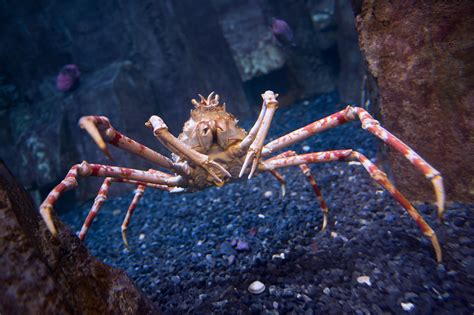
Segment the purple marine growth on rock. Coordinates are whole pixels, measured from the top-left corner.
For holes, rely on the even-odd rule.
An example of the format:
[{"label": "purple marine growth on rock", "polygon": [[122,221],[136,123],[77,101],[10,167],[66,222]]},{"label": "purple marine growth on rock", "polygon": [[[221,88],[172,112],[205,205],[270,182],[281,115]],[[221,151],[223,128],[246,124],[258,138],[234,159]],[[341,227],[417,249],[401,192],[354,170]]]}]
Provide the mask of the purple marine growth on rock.
[{"label": "purple marine growth on rock", "polygon": [[64,92],[69,91],[76,87],[79,81],[80,73],[79,69],[78,69],[77,65],[73,64],[67,64],[61,69],[56,79],[56,86],[58,90]]},{"label": "purple marine growth on rock", "polygon": [[274,37],[279,44],[283,46],[295,46],[293,32],[291,28],[285,20],[274,18],[272,18],[272,23],[271,30]]}]

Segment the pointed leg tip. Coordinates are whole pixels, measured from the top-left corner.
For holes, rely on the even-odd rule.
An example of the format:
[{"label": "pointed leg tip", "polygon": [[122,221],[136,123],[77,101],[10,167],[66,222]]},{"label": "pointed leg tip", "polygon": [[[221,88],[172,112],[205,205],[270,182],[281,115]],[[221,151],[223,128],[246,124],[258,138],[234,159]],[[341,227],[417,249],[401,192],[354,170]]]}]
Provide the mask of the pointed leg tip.
[{"label": "pointed leg tip", "polygon": [[106,157],[111,161],[114,161],[114,159],[111,154],[107,147],[106,146],[103,148],[101,148]]},{"label": "pointed leg tip", "polygon": [[438,206],[438,210],[437,215],[441,222],[443,221],[443,214],[445,210],[445,194],[443,182],[442,178],[440,175],[436,175],[436,176],[432,178],[432,183],[434,187],[437,205]]},{"label": "pointed leg tip", "polygon": [[323,224],[321,230],[321,232],[324,232],[325,231],[327,226],[328,218],[326,214],[324,214],[323,220]]},{"label": "pointed leg tip", "polygon": [[40,208],[40,213],[48,229],[54,238],[55,237],[57,236],[57,230],[55,226],[53,221],[52,216],[53,207],[51,205],[47,205]]},{"label": "pointed leg tip", "polygon": [[127,230],[126,229],[122,229],[122,238],[124,245],[128,250],[129,248],[129,244],[127,238],[127,232],[126,232]]},{"label": "pointed leg tip", "polygon": [[245,170],[242,166],[242,168],[240,172],[238,177],[241,178],[242,178],[243,174],[244,175]]},{"label": "pointed leg tip", "polygon": [[281,192],[282,198],[284,198],[286,194],[286,187],[283,183],[281,186]]},{"label": "pointed leg tip", "polygon": [[441,247],[439,243],[438,239],[436,235],[433,231],[429,232],[431,233],[425,234],[431,241],[433,248],[435,252],[437,264],[442,262],[442,252]]}]

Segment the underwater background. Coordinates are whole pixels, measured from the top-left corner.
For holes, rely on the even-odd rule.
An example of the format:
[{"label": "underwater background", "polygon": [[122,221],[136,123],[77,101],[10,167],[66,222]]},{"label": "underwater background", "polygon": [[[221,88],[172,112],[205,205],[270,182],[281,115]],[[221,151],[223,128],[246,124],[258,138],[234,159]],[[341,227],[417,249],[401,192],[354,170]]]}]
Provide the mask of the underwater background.
[{"label": "underwater background", "polygon": [[[473,243],[474,175],[473,107],[474,97],[474,4],[470,1],[389,1],[295,0],[130,1],[126,0],[86,1],[6,1],[0,3],[0,226],[0,314],[45,313],[287,314],[341,313],[370,314],[472,314],[474,310],[474,247]],[[356,163],[332,162],[309,165],[329,208],[328,229],[320,231],[324,215],[310,184],[297,166],[283,169],[288,191],[283,198],[277,179],[267,174],[190,194],[173,194],[147,188],[129,225],[129,249],[122,243],[120,227],[133,196],[134,185],[114,184],[83,245],[73,234],[80,230],[103,180],[91,177],[80,179],[78,187],[65,193],[54,206],[60,230],[60,238],[52,238],[38,215],[38,206],[74,165],[82,161],[147,170],[153,164],[109,145],[113,161],[108,160],[88,134],[77,125],[84,115],[106,115],[114,127],[127,136],[167,156],[172,156],[144,125],[151,115],[161,116],[176,137],[193,109],[191,99],[215,91],[247,131],[255,124],[266,89],[279,94],[279,105],[265,143],[352,105],[362,107],[442,174],[446,195],[445,221],[437,220],[433,185],[404,156],[366,131],[358,120],[316,135],[289,147],[299,154],[351,148],[365,155],[386,173],[391,181],[415,206],[438,235],[444,259],[438,264],[430,242],[403,208]]]}]

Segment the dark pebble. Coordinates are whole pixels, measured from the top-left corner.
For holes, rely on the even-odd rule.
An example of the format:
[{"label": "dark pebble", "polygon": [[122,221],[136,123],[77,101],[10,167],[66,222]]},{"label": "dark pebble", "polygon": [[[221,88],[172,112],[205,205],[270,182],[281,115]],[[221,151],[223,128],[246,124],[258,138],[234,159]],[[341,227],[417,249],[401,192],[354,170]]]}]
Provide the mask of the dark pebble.
[{"label": "dark pebble", "polygon": [[173,276],[172,275],[171,280],[175,285],[177,285],[181,282],[181,278],[178,276]]}]

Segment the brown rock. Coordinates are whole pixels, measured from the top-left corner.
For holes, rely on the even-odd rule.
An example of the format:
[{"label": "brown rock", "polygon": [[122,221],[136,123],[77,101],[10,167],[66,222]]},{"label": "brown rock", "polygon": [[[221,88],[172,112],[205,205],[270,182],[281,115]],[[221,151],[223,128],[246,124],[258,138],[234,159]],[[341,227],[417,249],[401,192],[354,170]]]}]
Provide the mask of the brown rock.
[{"label": "brown rock", "polygon": [[[364,1],[361,13],[358,17],[359,42],[368,64],[368,68],[377,83],[380,95],[378,112],[385,127],[404,141],[441,172],[444,178],[448,200],[474,201],[474,145],[472,105],[474,98],[474,1],[417,1],[411,2],[382,0],[380,1]],[[408,197],[420,200],[434,199],[431,185],[398,153],[388,149],[384,154],[390,166],[397,185]]]},{"label": "brown rock", "polygon": [[104,264],[92,256],[77,238],[60,222],[55,222],[59,228],[58,237],[53,240],[40,218],[30,197],[17,183],[2,161],[0,161],[0,314],[154,314],[159,313],[155,307],[133,283],[123,271]]}]

